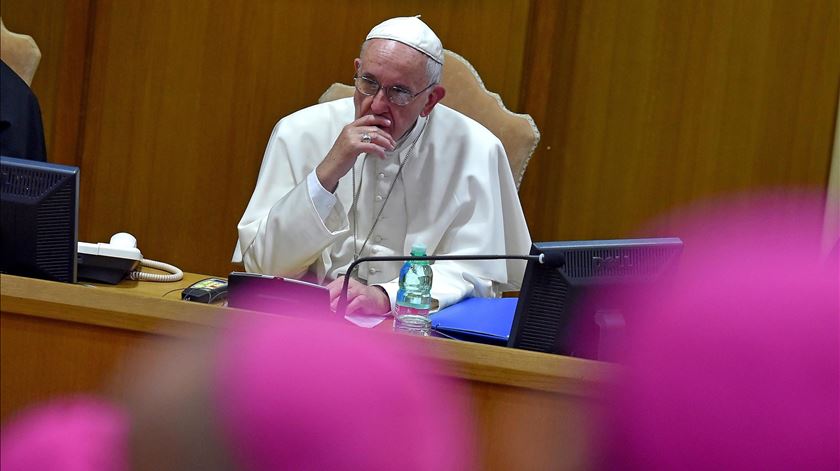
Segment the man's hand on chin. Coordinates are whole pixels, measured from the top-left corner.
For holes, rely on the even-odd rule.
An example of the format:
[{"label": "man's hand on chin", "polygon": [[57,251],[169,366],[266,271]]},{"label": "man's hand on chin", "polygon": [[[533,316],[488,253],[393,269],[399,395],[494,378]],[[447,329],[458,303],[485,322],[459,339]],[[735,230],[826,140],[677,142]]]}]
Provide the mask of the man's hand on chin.
[{"label": "man's hand on chin", "polygon": [[322,186],[330,192],[334,192],[340,178],[350,171],[359,155],[366,153],[376,155],[384,160],[386,151],[390,151],[395,148],[396,142],[382,127],[391,126],[391,120],[373,115],[365,115],[345,126],[337,138],[329,152],[316,168],[316,174]]},{"label": "man's hand on chin", "polygon": [[[387,314],[391,310],[390,300],[385,290],[377,286],[369,286],[364,284],[353,278],[350,278],[347,297],[348,301],[347,309],[345,314],[356,314],[379,315]],[[338,301],[345,277],[341,276],[328,284],[327,287],[330,293],[331,307],[333,311],[337,310]]]}]

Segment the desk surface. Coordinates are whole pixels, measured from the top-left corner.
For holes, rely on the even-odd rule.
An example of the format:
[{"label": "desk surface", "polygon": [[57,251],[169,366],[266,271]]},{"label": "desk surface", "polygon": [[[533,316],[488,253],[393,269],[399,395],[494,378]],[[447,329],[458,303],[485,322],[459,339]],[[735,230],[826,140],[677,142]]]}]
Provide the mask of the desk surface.
[{"label": "desk surface", "polygon": [[[219,326],[223,317],[239,311],[231,308],[181,301],[180,290],[208,276],[186,272],[183,280],[173,283],[126,281],[116,285],[92,284],[64,284],[0,274],[3,312],[68,321],[140,332],[183,336],[184,327],[192,325]],[[596,385],[605,381],[613,369],[611,365],[581,359],[437,338],[423,338],[422,341],[436,342],[439,346],[433,350],[438,357],[458,366],[458,370],[469,379],[554,392],[590,396],[597,393]]]},{"label": "desk surface", "polygon": [[179,281],[167,283],[142,281],[134,281],[126,279],[116,285],[111,285],[99,283],[81,282],[77,284],[88,287],[93,287],[127,294],[175,300],[180,300],[180,294],[183,289],[200,280],[211,277],[212,276],[192,273],[184,273],[183,279]]},{"label": "desk surface", "polygon": [[[180,290],[205,276],[186,273],[184,279],[177,283],[124,282],[119,285],[72,285],[0,274],[2,322],[2,417],[25,405],[52,394],[99,389],[109,376],[119,375],[119,358],[145,338],[162,336],[180,338],[199,328],[216,328],[226,316],[241,315],[244,311],[180,300]],[[601,388],[615,372],[612,365],[580,359],[436,338],[416,338],[418,342],[431,342],[433,348],[425,349],[433,358],[445,362],[451,374],[469,384],[479,432],[479,452],[485,456],[484,465],[499,469],[551,463],[554,468],[562,457],[564,468],[577,469],[586,461],[586,441],[579,426],[601,396]],[[547,427],[546,436],[535,437],[535,427]],[[67,365],[66,356],[77,357],[75,364]]]}]

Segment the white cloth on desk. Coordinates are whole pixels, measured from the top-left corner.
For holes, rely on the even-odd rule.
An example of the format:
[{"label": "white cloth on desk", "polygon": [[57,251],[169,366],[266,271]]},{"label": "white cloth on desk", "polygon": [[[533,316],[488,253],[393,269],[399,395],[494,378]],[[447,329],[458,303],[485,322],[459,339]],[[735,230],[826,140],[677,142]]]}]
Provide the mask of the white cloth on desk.
[{"label": "white cloth on desk", "polygon": [[[357,248],[361,248],[382,205],[388,200],[361,256],[407,255],[413,243],[424,242],[429,254],[528,254],[530,238],[504,149],[499,140],[483,126],[456,111],[438,104],[427,118],[420,117],[416,125],[385,158],[361,155],[355,165],[356,185],[361,187],[358,204]],[[311,188],[310,175],[328,152],[344,126],[355,119],[352,97],[309,107],[282,119],[275,127],[268,144],[254,192],[238,227],[239,239],[232,261],[245,263],[246,271],[297,278],[310,271],[322,282],[343,275],[354,256],[352,171],[340,179],[335,200],[326,217],[321,217],[310,193],[318,193],[318,188]],[[524,261],[443,261],[435,264],[432,295],[443,307],[468,296],[491,296],[502,290],[518,290],[524,270]],[[401,262],[367,262],[360,265],[357,277],[385,288],[394,303]],[[387,192],[418,133],[419,138],[389,196]]]}]

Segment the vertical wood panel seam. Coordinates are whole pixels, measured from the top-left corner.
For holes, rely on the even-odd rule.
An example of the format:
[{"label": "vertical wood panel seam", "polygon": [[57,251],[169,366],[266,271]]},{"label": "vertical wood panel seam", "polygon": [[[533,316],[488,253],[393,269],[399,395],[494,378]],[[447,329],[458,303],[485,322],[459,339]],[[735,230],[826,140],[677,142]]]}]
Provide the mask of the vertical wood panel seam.
[{"label": "vertical wood panel seam", "polygon": [[828,147],[828,157],[826,162],[825,183],[823,187],[828,195],[831,184],[831,173],[832,162],[836,155],[840,155],[837,149],[835,149],[836,143],[840,143],[840,137],[838,137],[838,133],[840,133],[840,111],[840,74],[838,74],[836,88],[835,96],[834,121],[833,126],[834,132],[830,137],[830,143]]},{"label": "vertical wood panel seam", "polygon": [[79,124],[77,131],[76,147],[75,152],[75,160],[78,166],[82,167],[85,144],[85,135],[87,120],[86,121],[90,86],[90,81],[92,61],[98,4],[97,0],[90,0],[88,11],[88,21],[86,31],[83,74],[81,82],[82,89],[79,104],[78,114]]},{"label": "vertical wood panel seam", "polygon": [[536,17],[538,8],[536,4],[537,0],[530,0],[528,8],[529,8],[525,39],[523,43],[523,55],[524,59],[521,67],[519,84],[520,84],[518,100],[520,113],[530,114],[526,107],[530,104],[526,101],[528,98],[528,82],[532,74],[535,60],[532,53],[534,41],[536,41],[534,32],[537,21]]}]

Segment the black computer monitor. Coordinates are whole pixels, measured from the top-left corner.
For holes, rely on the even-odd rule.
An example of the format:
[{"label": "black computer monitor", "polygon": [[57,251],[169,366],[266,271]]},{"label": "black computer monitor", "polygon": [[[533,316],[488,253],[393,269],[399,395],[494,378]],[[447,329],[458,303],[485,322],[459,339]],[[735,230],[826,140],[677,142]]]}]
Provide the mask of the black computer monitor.
[{"label": "black computer monitor", "polygon": [[79,171],[77,167],[13,158],[2,156],[0,160],[0,245],[1,251],[0,272],[29,277],[65,282],[76,282]]},{"label": "black computer monitor", "polygon": [[625,338],[636,317],[644,314],[628,303],[630,290],[657,288],[667,289],[667,283],[677,264],[684,243],[678,238],[651,238],[645,239],[604,240],[534,243],[530,254],[546,254],[545,259],[554,263],[528,262],[508,344],[509,347],[609,361],[617,360],[621,356]]}]

